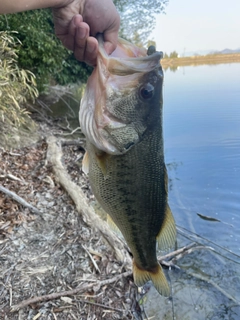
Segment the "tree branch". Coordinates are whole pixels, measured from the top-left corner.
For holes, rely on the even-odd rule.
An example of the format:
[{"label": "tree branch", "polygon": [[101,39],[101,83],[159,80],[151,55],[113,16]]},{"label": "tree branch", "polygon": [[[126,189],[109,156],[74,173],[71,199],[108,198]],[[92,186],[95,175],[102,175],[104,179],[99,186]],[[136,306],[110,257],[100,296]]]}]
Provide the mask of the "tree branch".
[{"label": "tree branch", "polygon": [[15,193],[9,190],[1,185],[0,186],[0,192],[1,192],[5,194],[23,206],[29,209],[34,213],[37,214],[41,214],[41,211],[40,211],[36,208],[27,202],[22,198]]},{"label": "tree branch", "polygon": [[[96,285],[96,282],[88,284],[84,284],[76,288],[71,290],[54,293],[37,297],[32,298],[25,300],[20,303],[16,305],[11,307],[11,312],[14,312],[19,310],[31,304],[34,304],[45,301],[57,299],[64,296],[71,296],[81,292],[82,293],[90,289]],[[101,281],[97,283],[99,287],[113,283],[119,280],[123,277],[127,277],[133,273],[130,271],[128,271],[124,273],[111,278],[106,280]]]}]

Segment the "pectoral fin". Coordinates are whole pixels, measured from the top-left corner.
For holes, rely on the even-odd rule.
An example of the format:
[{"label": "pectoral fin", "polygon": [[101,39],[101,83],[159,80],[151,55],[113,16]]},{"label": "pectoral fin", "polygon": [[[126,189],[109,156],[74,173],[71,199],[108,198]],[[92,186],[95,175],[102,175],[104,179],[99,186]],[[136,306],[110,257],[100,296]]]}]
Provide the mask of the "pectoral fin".
[{"label": "pectoral fin", "polygon": [[87,175],[89,172],[89,156],[87,151],[86,151],[83,158],[82,163],[82,171]]},{"label": "pectoral fin", "polygon": [[163,271],[162,267],[158,264],[157,265],[154,270],[151,271],[140,269],[133,260],[133,273],[134,281],[137,286],[143,286],[146,282],[150,280],[152,281],[154,286],[158,292],[162,295],[167,297],[170,296],[170,290],[169,285]]},{"label": "pectoral fin", "polygon": [[108,154],[105,152],[96,152],[95,154],[97,163],[102,172],[105,178],[107,176],[108,170],[108,160],[109,154]]},{"label": "pectoral fin", "polygon": [[176,228],[174,219],[170,208],[168,204],[167,203],[165,210],[165,217],[162,225],[158,235],[157,236],[158,249],[163,250],[169,249],[174,246],[174,245],[176,241]]}]

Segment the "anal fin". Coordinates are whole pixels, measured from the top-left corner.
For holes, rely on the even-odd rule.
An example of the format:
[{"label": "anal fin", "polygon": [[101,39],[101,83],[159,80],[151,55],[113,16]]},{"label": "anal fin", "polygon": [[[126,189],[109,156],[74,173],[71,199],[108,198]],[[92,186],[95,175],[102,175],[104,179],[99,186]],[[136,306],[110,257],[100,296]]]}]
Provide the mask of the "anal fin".
[{"label": "anal fin", "polygon": [[165,210],[165,217],[162,225],[157,237],[158,248],[161,250],[165,250],[174,247],[176,240],[176,227],[174,219],[170,208],[168,204],[167,203]]}]

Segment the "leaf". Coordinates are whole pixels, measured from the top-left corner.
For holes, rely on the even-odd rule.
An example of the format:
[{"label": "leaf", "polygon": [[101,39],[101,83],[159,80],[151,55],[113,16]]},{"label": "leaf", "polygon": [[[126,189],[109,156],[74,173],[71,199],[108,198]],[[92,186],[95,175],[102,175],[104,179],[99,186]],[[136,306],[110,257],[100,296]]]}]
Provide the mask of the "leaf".
[{"label": "leaf", "polygon": [[217,222],[221,222],[221,220],[208,216],[198,213],[197,214],[201,219],[209,221]]}]

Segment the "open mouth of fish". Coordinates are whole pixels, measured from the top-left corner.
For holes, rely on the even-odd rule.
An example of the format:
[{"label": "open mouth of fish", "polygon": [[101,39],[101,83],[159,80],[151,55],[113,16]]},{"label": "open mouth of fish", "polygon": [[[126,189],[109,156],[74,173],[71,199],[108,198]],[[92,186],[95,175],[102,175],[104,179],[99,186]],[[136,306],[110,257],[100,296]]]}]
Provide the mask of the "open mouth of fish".
[{"label": "open mouth of fish", "polygon": [[124,117],[119,109],[117,114],[113,112],[114,106],[121,98],[124,102],[125,96],[130,96],[139,86],[139,91],[142,90],[141,94],[146,101],[151,92],[153,86],[147,83],[143,88],[140,84],[144,75],[156,69],[160,64],[160,60],[162,57],[162,52],[155,51],[153,45],[148,51],[143,48],[137,47],[122,39],[120,39],[116,50],[108,57],[104,49],[103,35],[98,35],[99,47],[99,54],[96,67],[93,72],[88,81],[87,88],[81,102],[80,113],[80,121],[82,131],[96,148],[111,154],[122,154],[128,151],[132,146],[141,141],[144,131],[143,126],[139,121],[136,126],[136,121],[130,117]]}]

